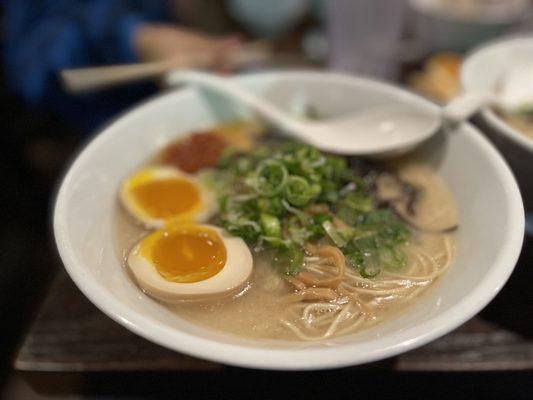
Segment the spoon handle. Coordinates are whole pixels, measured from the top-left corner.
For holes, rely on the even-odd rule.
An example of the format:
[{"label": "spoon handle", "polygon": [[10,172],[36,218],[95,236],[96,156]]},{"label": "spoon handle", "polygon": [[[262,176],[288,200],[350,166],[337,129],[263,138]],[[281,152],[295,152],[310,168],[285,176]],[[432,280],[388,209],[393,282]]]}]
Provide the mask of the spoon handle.
[{"label": "spoon handle", "polygon": [[464,93],[443,107],[441,114],[444,123],[455,125],[464,121],[469,118],[483,107],[487,105],[495,103],[493,96],[485,94],[473,93]]},{"label": "spoon handle", "polygon": [[164,73],[174,68],[178,68],[180,64],[168,62],[154,62],[147,63],[124,65],[117,65],[101,67],[93,67],[74,69],[66,69],[61,71],[60,74],[64,89],[70,93],[78,93],[115,86],[135,81],[151,78]]},{"label": "spoon handle", "polygon": [[[191,52],[169,60],[145,63],[68,69],[60,70],[60,76],[64,89],[73,94],[122,85],[132,82],[154,78],[177,69],[189,69],[193,68],[200,69],[207,67],[211,61],[211,57],[204,52]],[[270,57],[272,53],[267,43],[260,41],[246,44],[234,54],[230,55],[224,63],[224,68],[233,69],[264,61]]]},{"label": "spoon handle", "polygon": [[267,121],[273,123],[284,131],[292,136],[301,138],[301,132],[306,129],[305,123],[298,120],[272,104],[268,101],[241,87],[230,79],[221,77],[211,74],[194,71],[179,71],[169,76],[166,82],[170,85],[174,85],[184,83],[191,83],[207,89],[212,90],[230,99],[244,104]]}]

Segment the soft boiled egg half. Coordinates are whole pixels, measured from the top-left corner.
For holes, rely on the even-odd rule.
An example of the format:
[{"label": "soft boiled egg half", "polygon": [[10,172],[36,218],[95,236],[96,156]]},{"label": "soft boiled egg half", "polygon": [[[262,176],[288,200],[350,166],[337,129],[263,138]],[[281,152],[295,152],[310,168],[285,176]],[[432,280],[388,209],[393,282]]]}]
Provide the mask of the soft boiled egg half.
[{"label": "soft boiled egg half", "polygon": [[197,177],[190,175],[172,167],[164,166],[158,166],[144,169],[134,174],[123,181],[120,191],[120,200],[130,214],[149,228],[160,228],[171,221],[188,221],[203,222],[209,219],[216,211],[216,204],[209,190]]},{"label": "soft boiled egg half", "polygon": [[242,239],[230,235],[222,229],[213,226],[188,223],[170,224],[169,225],[148,235],[133,248],[128,257],[128,264],[139,285],[148,295],[165,302],[199,299],[236,294],[244,288],[250,277],[253,265],[253,260],[249,249]]}]

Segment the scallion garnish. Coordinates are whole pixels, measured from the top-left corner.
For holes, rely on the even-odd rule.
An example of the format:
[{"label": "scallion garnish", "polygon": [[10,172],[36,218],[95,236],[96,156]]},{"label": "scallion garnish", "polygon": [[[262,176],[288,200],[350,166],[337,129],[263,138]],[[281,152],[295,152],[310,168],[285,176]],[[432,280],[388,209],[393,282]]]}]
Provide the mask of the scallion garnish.
[{"label": "scallion garnish", "polygon": [[328,242],[340,248],[346,257],[348,264],[357,269],[363,277],[372,277],[378,274],[382,268],[399,268],[406,263],[406,255],[399,246],[409,239],[409,229],[388,208],[379,208],[364,179],[348,167],[345,158],[322,153],[313,147],[295,143],[291,143],[280,147],[263,147],[247,154],[228,152],[221,161],[213,179],[218,182],[220,223],[232,234],[241,237],[256,249],[273,252],[274,265],[285,274],[295,275],[304,261],[304,248],[307,243]]}]

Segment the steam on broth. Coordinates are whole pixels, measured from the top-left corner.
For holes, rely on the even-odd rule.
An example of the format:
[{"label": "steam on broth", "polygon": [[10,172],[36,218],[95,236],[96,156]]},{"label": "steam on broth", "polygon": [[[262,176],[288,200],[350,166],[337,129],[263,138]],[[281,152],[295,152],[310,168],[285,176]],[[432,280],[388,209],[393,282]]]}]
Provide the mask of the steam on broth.
[{"label": "steam on broth", "polygon": [[[319,340],[357,332],[396,314],[414,301],[451,266],[455,252],[458,215],[454,200],[444,181],[426,165],[407,159],[379,165],[361,159],[333,156],[297,143],[285,143],[268,135],[258,136],[256,126],[250,135],[242,125],[225,125],[207,133],[197,134],[170,144],[150,165],[171,164],[183,168],[213,193],[218,208],[201,221],[221,229],[221,235],[245,241],[253,256],[253,272],[237,290],[192,301],[175,301],[166,305],[180,316],[205,327],[245,337],[290,340]],[[117,247],[126,267],[132,269],[131,249],[151,231],[139,224],[121,207],[117,207],[116,220]],[[244,254],[236,253],[231,269],[243,269]],[[166,222],[166,230],[171,226],[191,223],[180,218]],[[148,290],[134,271],[134,277],[141,288],[154,297],[162,299]],[[143,267],[158,272],[158,263],[148,264],[145,258]],[[199,291],[206,282],[198,282]],[[229,259],[234,248],[228,248]],[[187,151],[180,148],[185,143]]]}]

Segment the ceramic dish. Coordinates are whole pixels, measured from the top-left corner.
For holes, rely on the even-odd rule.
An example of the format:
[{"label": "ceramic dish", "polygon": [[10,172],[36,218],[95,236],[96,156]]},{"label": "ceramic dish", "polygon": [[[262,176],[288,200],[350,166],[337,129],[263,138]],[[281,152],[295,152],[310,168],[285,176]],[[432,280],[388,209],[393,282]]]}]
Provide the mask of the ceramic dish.
[{"label": "ceramic dish", "polygon": [[[321,369],[360,364],[396,355],[422,345],[452,330],[479,312],[500,290],[512,272],[521,248],[524,226],[522,202],[516,183],[506,164],[490,143],[471,125],[465,124],[452,136],[439,135],[419,149],[413,157],[422,157],[446,180],[456,199],[460,214],[459,247],[454,266],[416,304],[400,315],[355,335],[340,337],[324,342],[303,343],[244,339],[200,327],[184,320],[159,303],[145,296],[132,281],[121,264],[113,239],[113,216],[117,206],[116,192],[120,181],[170,140],[193,130],[213,125],[218,118],[203,97],[196,90],[172,90],[139,105],[103,129],[83,150],[71,165],[60,186],[55,205],[53,225],[56,243],[66,270],[83,293],[105,313],[128,329],[154,342],[174,350],[198,357],[232,365],[268,369]],[[438,108],[422,98],[395,87],[374,81],[334,74],[307,72],[275,72],[236,77],[238,82],[268,98],[282,107],[290,107],[296,98],[303,98],[325,116],[333,116],[379,104],[409,102],[427,112],[436,113]]]},{"label": "ceramic dish", "polygon": [[[523,57],[533,57],[533,36],[527,37],[513,37],[491,42],[476,49],[468,55],[463,64],[460,76],[464,90],[475,92],[492,92],[497,81],[511,60],[516,61]],[[508,161],[518,180],[524,199],[525,209],[531,211],[533,208],[533,188],[530,184],[533,180],[533,139],[529,138],[507,123],[492,109],[488,107],[481,111],[481,124],[483,129]]]}]

